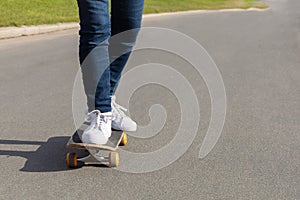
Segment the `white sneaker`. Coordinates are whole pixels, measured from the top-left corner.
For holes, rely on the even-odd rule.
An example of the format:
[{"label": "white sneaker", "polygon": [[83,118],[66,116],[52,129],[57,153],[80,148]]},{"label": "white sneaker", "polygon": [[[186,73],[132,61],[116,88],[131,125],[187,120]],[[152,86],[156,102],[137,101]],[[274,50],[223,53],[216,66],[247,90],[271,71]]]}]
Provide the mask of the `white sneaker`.
[{"label": "white sneaker", "polygon": [[122,111],[126,111],[128,110],[121,106],[116,103],[116,96],[112,96],[111,102],[112,108],[112,113],[113,117],[112,124],[112,128],[117,130],[128,131],[136,131],[137,129],[137,125],[130,117],[126,116],[124,112]]},{"label": "white sneaker", "polygon": [[89,113],[88,113],[86,121],[91,123],[88,128],[84,130],[82,137],[82,141],[83,143],[94,144],[106,144],[108,140],[108,139],[111,135],[111,134],[112,112],[101,113],[99,110],[95,110]]}]

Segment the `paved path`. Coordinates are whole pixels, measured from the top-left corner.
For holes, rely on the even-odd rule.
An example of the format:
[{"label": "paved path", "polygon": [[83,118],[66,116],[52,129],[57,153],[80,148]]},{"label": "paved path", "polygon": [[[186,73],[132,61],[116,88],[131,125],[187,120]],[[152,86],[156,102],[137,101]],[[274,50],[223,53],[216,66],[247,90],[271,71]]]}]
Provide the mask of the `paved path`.
[{"label": "paved path", "polygon": [[[203,160],[198,159],[199,148],[207,128],[210,115],[210,98],[203,81],[193,85],[200,100],[201,114],[201,122],[198,134],[190,148],[181,158],[171,165],[158,171],[142,174],[124,173],[108,168],[87,167],[75,170],[69,170],[65,167],[64,158],[66,151],[64,147],[67,138],[74,130],[71,108],[71,102],[73,81],[78,69],[77,54],[77,30],[71,30],[44,35],[4,40],[0,40],[0,86],[1,96],[0,169],[0,199],[97,199],[257,199],[300,199],[300,150],[299,145],[300,103],[300,55],[300,4],[298,0],[268,0],[271,10],[260,12],[231,12],[181,15],[146,19],[143,26],[156,26],[174,29],[184,33],[195,39],[206,48],[218,66],[224,80],[228,101],[226,121],[222,135],[212,152]],[[147,140],[131,138],[126,150],[137,152],[145,152],[157,149],[166,144],[176,131],[178,120],[177,104],[172,95],[159,86],[150,86],[139,89],[131,100],[131,115],[141,124],[148,123],[147,111],[151,103],[164,102],[169,116],[166,126],[159,135]],[[193,72],[183,67],[183,72],[189,80],[194,80]],[[146,61],[160,59],[160,54],[153,52]],[[138,52],[134,58],[142,60]]]}]

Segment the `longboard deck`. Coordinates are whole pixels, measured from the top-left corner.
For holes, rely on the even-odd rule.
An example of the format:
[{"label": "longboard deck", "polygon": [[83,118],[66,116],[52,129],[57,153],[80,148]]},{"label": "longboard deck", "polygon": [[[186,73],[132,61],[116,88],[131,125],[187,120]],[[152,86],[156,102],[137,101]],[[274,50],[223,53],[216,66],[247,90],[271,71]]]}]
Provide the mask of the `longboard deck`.
[{"label": "longboard deck", "polygon": [[[66,143],[67,148],[72,148],[71,152],[68,152],[66,158],[67,166],[71,168],[75,168],[84,164],[98,164],[98,163],[107,165],[110,167],[117,167],[119,164],[119,155],[117,151],[119,145],[125,146],[127,142],[127,136],[125,132],[116,130],[112,130],[111,136],[106,144],[90,144],[82,143],[81,139],[84,131],[91,124],[85,121],[75,132],[70,138],[67,144]],[[105,154],[107,155],[108,152],[108,158]]]},{"label": "longboard deck", "polygon": [[[121,131],[117,131],[113,130],[111,136],[106,144],[94,144],[80,143],[74,142],[72,136],[70,139],[68,143],[67,142],[67,147],[70,148],[87,149],[100,149],[112,151],[116,151],[121,141],[124,134],[125,133]],[[74,134],[76,134],[75,132]]]},{"label": "longboard deck", "polygon": [[81,139],[84,131],[90,124],[86,122],[84,122],[75,132],[70,138],[67,144],[67,148],[87,149],[99,149],[112,151],[116,151],[121,141],[123,136],[125,133],[122,131],[116,130],[112,130],[112,132],[111,136],[108,140],[106,144],[92,144],[82,143]]}]

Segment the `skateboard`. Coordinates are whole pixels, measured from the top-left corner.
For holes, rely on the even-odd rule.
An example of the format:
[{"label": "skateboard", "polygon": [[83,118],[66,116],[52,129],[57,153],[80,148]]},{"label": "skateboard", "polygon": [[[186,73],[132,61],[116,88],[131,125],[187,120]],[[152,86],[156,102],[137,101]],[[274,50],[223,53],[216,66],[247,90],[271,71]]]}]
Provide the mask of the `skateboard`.
[{"label": "skateboard", "polygon": [[[70,138],[67,144],[67,148],[73,150],[73,152],[68,152],[66,158],[67,166],[70,168],[76,168],[85,164],[102,164],[106,165],[110,167],[117,167],[119,164],[119,155],[117,151],[119,146],[125,146],[127,142],[127,135],[125,132],[117,130],[112,130],[112,133],[106,144],[92,144],[82,143],[81,139],[84,131],[90,124],[86,122],[80,126]],[[83,155],[79,155],[79,153],[74,150],[83,150]]]}]

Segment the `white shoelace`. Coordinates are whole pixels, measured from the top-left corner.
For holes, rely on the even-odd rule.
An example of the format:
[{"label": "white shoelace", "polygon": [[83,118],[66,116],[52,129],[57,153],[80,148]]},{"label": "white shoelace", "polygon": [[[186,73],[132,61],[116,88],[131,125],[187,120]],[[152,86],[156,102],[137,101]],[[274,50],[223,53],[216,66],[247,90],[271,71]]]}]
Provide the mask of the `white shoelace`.
[{"label": "white shoelace", "polygon": [[[101,129],[101,128],[103,124],[103,123],[107,123],[107,120],[112,120],[113,118],[112,114],[108,114],[102,113],[98,110],[95,110],[88,113],[88,117],[87,121],[91,121],[95,119],[93,118],[96,117],[96,122],[94,127],[95,129],[97,128]],[[95,115],[97,116],[94,116]]]}]

